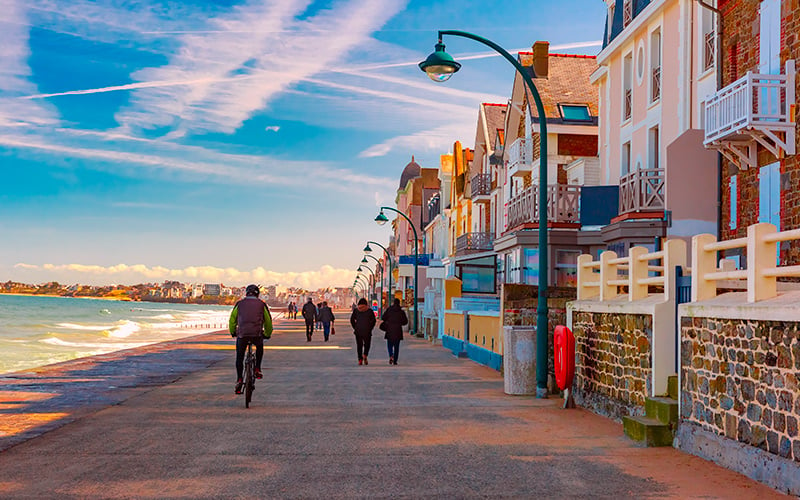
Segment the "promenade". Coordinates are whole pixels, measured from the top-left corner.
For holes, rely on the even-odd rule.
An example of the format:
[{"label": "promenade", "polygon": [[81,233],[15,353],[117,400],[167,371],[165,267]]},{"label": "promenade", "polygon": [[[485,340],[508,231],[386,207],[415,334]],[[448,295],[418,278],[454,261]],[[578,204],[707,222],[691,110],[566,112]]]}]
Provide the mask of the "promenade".
[{"label": "promenade", "polygon": [[306,343],[302,320],[279,320],[265,355],[264,379],[258,382],[250,409],[244,409],[244,397],[233,393],[234,376],[232,339],[223,331],[135,350],[90,358],[0,378],[0,497],[5,498],[524,498],[782,498],[776,491],[711,463],[670,448],[640,448],[623,436],[621,425],[581,409],[563,410],[559,399],[504,396],[501,375],[417,338],[402,342],[398,366],[389,366],[382,333],[376,330],[368,366],[357,366],[353,336],[340,310],[338,332],[325,344],[319,331]]}]

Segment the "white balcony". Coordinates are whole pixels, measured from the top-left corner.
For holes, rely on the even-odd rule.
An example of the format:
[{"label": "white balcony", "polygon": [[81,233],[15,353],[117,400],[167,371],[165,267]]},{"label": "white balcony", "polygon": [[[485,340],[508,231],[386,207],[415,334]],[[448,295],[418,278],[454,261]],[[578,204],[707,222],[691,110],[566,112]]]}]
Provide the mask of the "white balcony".
[{"label": "white balcony", "polygon": [[754,74],[749,72],[743,77],[717,92],[707,99],[705,107],[705,136],[704,145],[708,148],[716,149],[740,168],[757,167],[757,145],[761,145],[778,158],[783,156],[796,154],[795,135],[795,60],[787,60],[784,74]]},{"label": "white balcony", "polygon": [[477,174],[471,179],[470,188],[470,196],[474,203],[490,203],[492,189],[491,174]]},{"label": "white balcony", "polygon": [[[581,185],[568,185],[554,184],[547,186],[547,197],[548,223],[580,223],[580,201]],[[539,192],[538,185],[532,184],[510,200],[508,206],[508,229],[512,229],[524,223],[537,223],[539,219]]]},{"label": "white balcony", "polygon": [[508,171],[510,176],[522,176],[531,172],[533,159],[533,139],[522,137],[512,143],[508,151]]}]

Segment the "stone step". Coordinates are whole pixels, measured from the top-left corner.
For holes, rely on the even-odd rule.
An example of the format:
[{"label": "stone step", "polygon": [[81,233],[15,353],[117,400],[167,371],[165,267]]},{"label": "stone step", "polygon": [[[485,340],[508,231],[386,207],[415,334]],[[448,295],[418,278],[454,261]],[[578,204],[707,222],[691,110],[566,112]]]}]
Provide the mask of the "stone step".
[{"label": "stone step", "polygon": [[647,417],[660,421],[661,423],[670,425],[674,427],[677,423],[678,419],[678,400],[666,397],[654,397],[652,398],[646,398],[645,405],[645,413]]},{"label": "stone step", "polygon": [[638,416],[633,417],[625,416],[623,420],[624,433],[633,440],[645,443],[647,447],[668,446],[672,446],[673,436],[670,426],[659,421],[648,417]]},{"label": "stone step", "polygon": [[673,375],[668,377],[668,396],[673,399],[678,400],[679,398],[679,394],[678,377],[677,375]]}]

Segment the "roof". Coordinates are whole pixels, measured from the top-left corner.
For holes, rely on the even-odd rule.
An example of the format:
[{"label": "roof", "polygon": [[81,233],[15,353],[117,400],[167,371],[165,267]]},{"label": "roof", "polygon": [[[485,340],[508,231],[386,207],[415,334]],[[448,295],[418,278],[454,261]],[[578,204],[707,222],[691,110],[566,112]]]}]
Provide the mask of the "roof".
[{"label": "roof", "polygon": [[409,180],[421,176],[421,169],[420,165],[415,162],[413,154],[411,160],[405,167],[401,175],[400,182],[398,190],[401,190],[405,188]]},{"label": "roof", "polygon": [[[565,54],[549,54],[548,62],[549,68],[548,78],[532,78],[542,101],[548,123],[563,123],[558,104],[586,104],[593,119],[588,125],[597,125],[598,109],[598,89],[590,83],[590,76],[597,68],[596,56]],[[531,68],[533,56],[532,52],[519,52],[520,63],[527,68]],[[532,115],[538,119],[538,113],[536,106],[532,106]]]},{"label": "roof", "polygon": [[[608,45],[624,30],[623,23],[623,9],[625,0],[615,0],[614,15],[611,25],[611,34],[608,33],[609,24],[608,19],[608,14],[606,17],[605,30],[603,40],[603,50]],[[633,2],[632,17],[633,19],[650,4],[653,0],[631,0]]]},{"label": "roof", "polygon": [[491,141],[499,130],[503,130],[504,127],[505,117],[507,110],[507,104],[487,103],[483,103],[484,110],[486,118],[486,125]]}]

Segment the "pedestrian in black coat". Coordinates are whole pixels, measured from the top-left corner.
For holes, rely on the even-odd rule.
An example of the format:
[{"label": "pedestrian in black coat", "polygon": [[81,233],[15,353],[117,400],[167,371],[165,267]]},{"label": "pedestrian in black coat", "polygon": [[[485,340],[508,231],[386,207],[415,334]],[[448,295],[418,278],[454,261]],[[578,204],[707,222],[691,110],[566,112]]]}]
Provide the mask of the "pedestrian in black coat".
[{"label": "pedestrian in black coat", "polygon": [[362,298],[358,301],[357,309],[351,314],[350,321],[353,328],[356,339],[358,360],[359,365],[368,365],[367,358],[371,344],[372,331],[376,323],[375,313],[369,307],[366,299]]},{"label": "pedestrian in black coat", "polygon": [[397,365],[399,353],[399,346],[400,342],[403,338],[403,326],[409,323],[407,316],[401,307],[399,299],[394,299],[393,304],[385,310],[382,316],[383,325],[385,329],[385,338],[387,341],[387,345],[389,357],[389,364]]}]

